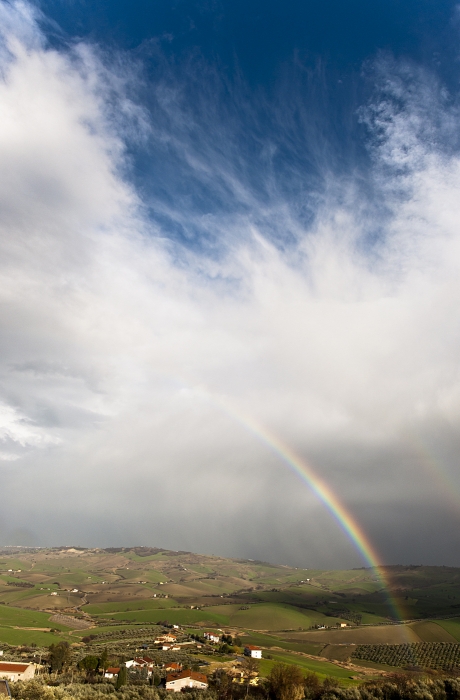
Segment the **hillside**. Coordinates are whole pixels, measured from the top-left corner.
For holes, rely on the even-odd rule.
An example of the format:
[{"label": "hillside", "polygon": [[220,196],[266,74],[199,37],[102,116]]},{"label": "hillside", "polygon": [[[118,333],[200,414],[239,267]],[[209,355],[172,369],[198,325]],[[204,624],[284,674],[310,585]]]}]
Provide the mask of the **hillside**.
[{"label": "hillside", "polygon": [[[305,654],[344,661],[355,654],[358,645],[437,643],[457,644],[460,640],[460,569],[444,567],[404,566],[387,567],[385,573],[391,596],[403,614],[407,624],[394,624],[394,609],[374,570],[321,571],[291,568],[258,561],[240,560],[153,548],[135,547],[102,549],[64,548],[44,549],[4,548],[0,553],[0,642],[11,644],[36,644],[43,647],[63,638],[75,644],[91,634],[93,639],[114,639],[128,633],[134,638],[147,634],[148,629],[161,623],[176,624],[190,631],[218,628],[264,647],[271,654]],[[361,658],[373,659],[375,654],[361,652]]]}]

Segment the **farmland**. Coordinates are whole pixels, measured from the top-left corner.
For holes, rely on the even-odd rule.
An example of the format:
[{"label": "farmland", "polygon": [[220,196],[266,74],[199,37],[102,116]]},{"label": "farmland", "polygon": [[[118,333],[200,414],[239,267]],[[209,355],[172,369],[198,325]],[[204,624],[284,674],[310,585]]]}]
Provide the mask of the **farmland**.
[{"label": "farmland", "polygon": [[460,645],[447,643],[418,643],[414,644],[390,645],[359,645],[352,654],[352,658],[366,660],[388,665],[402,667],[406,665],[437,669],[453,669],[460,666]]},{"label": "farmland", "polygon": [[[90,636],[92,645],[104,644],[117,649],[134,644],[151,644],[163,624],[178,625],[184,633],[202,634],[204,629],[219,629],[241,638],[241,644],[258,644],[264,649],[263,669],[267,672],[277,658],[312,668],[319,663],[322,674],[350,674],[345,665],[359,662],[377,669],[408,665],[414,655],[423,664],[456,663],[460,632],[460,570],[446,567],[386,567],[384,574],[389,586],[384,590],[380,577],[371,569],[338,570],[326,571],[293,568],[267,563],[143,547],[132,548],[88,549],[67,547],[51,549],[7,548],[0,552],[0,644],[34,644],[42,648],[61,640],[68,641],[76,649]],[[404,624],[394,618],[395,602],[404,619]],[[357,676],[365,671],[354,669]]]}]

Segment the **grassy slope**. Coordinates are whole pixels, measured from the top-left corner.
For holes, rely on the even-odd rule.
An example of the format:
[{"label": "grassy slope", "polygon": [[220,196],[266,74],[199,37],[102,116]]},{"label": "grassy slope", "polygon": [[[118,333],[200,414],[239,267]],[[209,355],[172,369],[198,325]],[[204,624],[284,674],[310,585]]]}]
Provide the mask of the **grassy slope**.
[{"label": "grassy slope", "polygon": [[159,609],[169,609],[177,606],[177,602],[169,598],[156,598],[154,599],[139,600],[130,602],[122,602],[91,604],[85,606],[85,612],[91,615],[106,615],[111,613],[126,612],[131,611]]},{"label": "grassy slope", "polygon": [[211,612],[212,609],[200,610],[194,610],[181,608],[177,609],[172,608],[167,610],[143,610],[127,612],[114,613],[109,616],[114,620],[124,620],[136,622],[143,622],[150,623],[167,620],[172,624],[191,625],[202,622],[207,622],[227,625],[229,621],[224,615],[216,615]]},{"label": "grassy slope", "polygon": [[446,628],[434,622],[426,621],[411,624],[411,627],[423,642],[442,642],[455,643],[457,640]]},{"label": "grassy slope", "polygon": [[248,610],[239,610],[230,616],[231,624],[239,627],[260,630],[276,630],[291,629],[306,628],[315,623],[318,615],[306,615],[310,611],[302,612],[285,604],[277,603],[263,603],[261,604],[251,605]]},{"label": "grassy slope", "polygon": [[10,627],[6,627],[0,626],[0,642],[15,645],[20,645],[36,643],[39,646],[48,646],[53,643],[56,643],[65,639],[69,641],[73,641],[63,632],[57,634],[37,631],[33,630],[18,629],[14,629]]},{"label": "grassy slope", "polygon": [[276,662],[295,664],[302,668],[305,671],[315,672],[322,678],[329,677],[333,677],[347,684],[353,684],[350,680],[351,672],[327,661],[321,661],[297,655],[290,654],[285,652],[271,652],[272,659],[262,659],[260,668],[262,676],[265,676],[269,673],[271,669]]},{"label": "grassy slope", "polygon": [[435,624],[439,626],[446,631],[453,637],[455,641],[460,642],[460,618],[455,618],[448,620],[437,620]]},{"label": "grassy slope", "polygon": [[53,627],[58,629],[65,630],[66,628],[58,625],[49,621],[50,615],[51,614],[37,611],[23,610],[24,609],[4,605],[0,605],[0,625],[5,626],[36,627],[46,628]]}]

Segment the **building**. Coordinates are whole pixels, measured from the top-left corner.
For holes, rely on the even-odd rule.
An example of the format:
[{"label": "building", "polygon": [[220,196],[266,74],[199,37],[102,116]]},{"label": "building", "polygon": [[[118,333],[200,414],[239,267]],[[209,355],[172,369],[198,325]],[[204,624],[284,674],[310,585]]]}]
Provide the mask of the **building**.
[{"label": "building", "polygon": [[168,674],[166,678],[166,689],[175,692],[179,692],[184,688],[195,688],[204,690],[208,688],[208,681],[207,676],[201,673],[189,670],[185,670],[180,673],[172,674]]},{"label": "building", "polygon": [[220,639],[220,636],[217,634],[213,632],[204,632],[204,637],[209,641],[213,643],[219,643]]},{"label": "building", "polygon": [[28,680],[33,678],[35,673],[35,665],[33,664],[16,662],[2,662],[0,664],[0,678],[13,682],[20,680]]},{"label": "building", "polygon": [[149,676],[151,675],[153,671],[154,663],[153,659],[147,656],[142,657],[138,657],[128,661],[125,664],[127,668],[134,668],[132,669],[141,668],[146,669]]},{"label": "building", "polygon": [[120,667],[108,667],[104,673],[104,677],[107,678],[111,679],[118,675],[119,671],[120,671]]},{"label": "building", "polygon": [[[247,674],[241,669],[234,668],[227,673],[231,678],[233,683],[242,685],[247,683]],[[251,676],[248,683],[252,686],[257,686],[260,680],[256,671]]]},{"label": "building", "polygon": [[166,672],[169,673],[179,673],[182,669],[182,664],[177,662],[169,662],[171,663],[166,663],[164,666]]},{"label": "building", "polygon": [[249,645],[244,648],[244,654],[253,658],[260,659],[262,658],[262,649],[259,647],[251,645]]},{"label": "building", "polygon": [[168,633],[158,637],[155,641],[156,644],[161,644],[167,642],[171,643],[175,643],[177,640],[176,636]]}]

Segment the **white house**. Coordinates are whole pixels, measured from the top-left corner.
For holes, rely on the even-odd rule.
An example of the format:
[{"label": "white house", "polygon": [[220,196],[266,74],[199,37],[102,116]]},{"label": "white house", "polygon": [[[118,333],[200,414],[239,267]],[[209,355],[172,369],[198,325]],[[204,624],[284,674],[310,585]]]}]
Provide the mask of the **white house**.
[{"label": "white house", "polygon": [[209,641],[213,643],[219,643],[220,639],[220,636],[217,634],[213,632],[204,632],[204,637]]},{"label": "white house", "polygon": [[20,680],[28,680],[33,678],[35,673],[35,665],[33,664],[16,662],[2,662],[0,664],[0,678],[13,682]]},{"label": "white house", "polygon": [[105,672],[104,675],[105,678],[112,679],[116,676],[117,676],[120,670],[120,667],[108,667]]},{"label": "white house", "polygon": [[262,658],[262,649],[259,647],[251,645],[249,645],[245,647],[244,651],[245,655],[249,656],[253,658],[260,659]]},{"label": "white house", "polygon": [[204,690],[208,688],[207,676],[201,673],[189,670],[185,670],[177,674],[168,674],[166,678],[166,689],[175,692],[179,692],[184,688],[195,688]]}]

